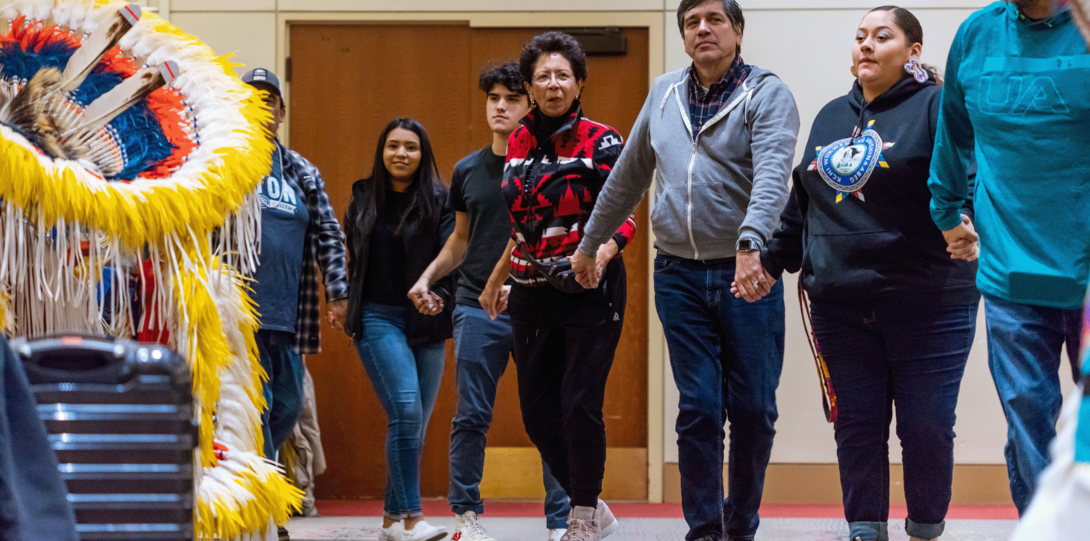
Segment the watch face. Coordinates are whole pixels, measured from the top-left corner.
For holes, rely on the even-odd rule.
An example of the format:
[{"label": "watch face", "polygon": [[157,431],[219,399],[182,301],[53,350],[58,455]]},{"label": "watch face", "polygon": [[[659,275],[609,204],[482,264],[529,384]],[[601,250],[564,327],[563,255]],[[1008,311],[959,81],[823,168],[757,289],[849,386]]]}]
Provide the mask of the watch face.
[{"label": "watch face", "polygon": [[738,250],[753,250],[757,249],[756,244],[751,240],[748,239],[744,240],[740,240],[738,244]]}]

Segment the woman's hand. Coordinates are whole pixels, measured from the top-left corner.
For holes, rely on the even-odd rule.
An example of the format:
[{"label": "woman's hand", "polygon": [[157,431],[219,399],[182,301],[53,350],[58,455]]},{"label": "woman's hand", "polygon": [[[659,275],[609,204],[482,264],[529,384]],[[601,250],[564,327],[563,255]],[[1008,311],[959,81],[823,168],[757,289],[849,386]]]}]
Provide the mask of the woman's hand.
[{"label": "woman's hand", "polygon": [[421,314],[434,316],[443,312],[443,301],[439,296],[430,290],[428,282],[423,276],[408,292],[408,296],[416,308]]},{"label": "woman's hand", "polygon": [[972,222],[967,216],[962,215],[962,222],[954,228],[943,232],[943,235],[948,244],[947,251],[951,254],[951,258],[972,261],[977,259],[979,255],[979,236],[976,232]]},{"label": "woman's hand", "polygon": [[597,272],[597,261],[589,256],[584,254],[578,248],[569,258],[578,283],[583,287],[587,289],[592,289],[596,288],[600,277],[600,272]]},{"label": "woman's hand", "polygon": [[347,299],[340,299],[338,300],[332,301],[327,304],[328,311],[327,316],[329,322],[334,328],[343,330],[343,326],[346,320]]},{"label": "woman's hand", "polygon": [[495,320],[499,314],[506,310],[510,287],[502,284],[497,285],[490,280],[486,285],[478,299],[482,307],[489,315],[492,320]]}]

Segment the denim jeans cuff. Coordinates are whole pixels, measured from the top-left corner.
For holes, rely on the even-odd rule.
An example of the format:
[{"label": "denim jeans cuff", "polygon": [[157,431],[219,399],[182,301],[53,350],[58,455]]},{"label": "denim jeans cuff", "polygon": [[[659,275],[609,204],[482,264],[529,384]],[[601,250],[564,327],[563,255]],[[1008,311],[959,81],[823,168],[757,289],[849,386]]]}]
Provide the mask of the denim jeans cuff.
[{"label": "denim jeans cuff", "polygon": [[461,515],[467,512],[471,511],[478,515],[482,515],[484,511],[484,507],[483,503],[471,506],[467,505],[451,504],[451,508],[453,513],[457,515]]},{"label": "denim jeans cuff", "polygon": [[910,519],[906,518],[905,529],[909,536],[915,537],[928,540],[932,540],[939,537],[944,533],[945,521],[941,521],[936,524],[922,524],[914,522]]},{"label": "denim jeans cuff", "polygon": [[401,512],[393,512],[386,510],[384,510],[383,514],[385,518],[395,521],[400,521],[408,518],[423,517],[423,510],[416,510]]},{"label": "denim jeans cuff", "polygon": [[849,540],[854,541],[858,539],[862,541],[889,541],[888,530],[888,524],[885,522],[849,522],[850,533]]},{"label": "denim jeans cuff", "polygon": [[547,529],[551,530],[556,529],[567,529],[568,525],[567,521],[567,517],[559,518],[547,517],[546,523]]}]

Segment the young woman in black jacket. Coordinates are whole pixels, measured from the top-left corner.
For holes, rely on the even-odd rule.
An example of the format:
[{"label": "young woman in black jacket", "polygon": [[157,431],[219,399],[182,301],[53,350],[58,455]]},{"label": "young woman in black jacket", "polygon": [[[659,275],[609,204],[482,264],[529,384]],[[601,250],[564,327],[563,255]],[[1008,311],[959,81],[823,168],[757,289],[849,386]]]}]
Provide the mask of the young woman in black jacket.
[{"label": "young woman in black jacket", "polygon": [[345,330],[353,338],[365,368],[389,419],[386,452],[388,470],[383,527],[379,539],[403,541],[433,541],[446,536],[446,528],[429,525],[423,518],[419,485],[419,462],[427,425],[438,393],[445,360],[444,340],[451,337],[451,318],[448,310],[453,308],[453,278],[449,276],[437,282],[431,289],[433,313],[421,315],[406,296],[411,286],[439,252],[454,228],[454,213],[446,205],[447,190],[441,185],[429,139],[422,125],[412,119],[393,120],[380,135],[371,177],[354,182],[351,200],[345,218],[349,259],[349,294]]},{"label": "young woman in black jacket", "polygon": [[[941,93],[936,76],[918,63],[924,37],[918,20],[907,10],[886,5],[869,13],[860,23],[853,52],[853,71],[858,79],[850,94],[828,103],[815,120],[802,163],[794,170],[792,195],[781,218],[782,227],[768,244],[762,260],[771,276],[801,270],[800,281],[811,300],[813,331],[835,392],[835,430],[845,511],[852,541],[887,541],[889,486],[888,431],[896,402],[897,432],[903,449],[904,485],[908,509],[906,530],[914,541],[940,537],[951,496],[955,411],[959,388],[974,335],[979,294],[975,286],[976,263],[951,258],[943,235],[930,219],[928,179]],[[976,242],[955,246],[959,255],[975,255]],[[972,211],[966,208],[963,223],[971,229]]]}]

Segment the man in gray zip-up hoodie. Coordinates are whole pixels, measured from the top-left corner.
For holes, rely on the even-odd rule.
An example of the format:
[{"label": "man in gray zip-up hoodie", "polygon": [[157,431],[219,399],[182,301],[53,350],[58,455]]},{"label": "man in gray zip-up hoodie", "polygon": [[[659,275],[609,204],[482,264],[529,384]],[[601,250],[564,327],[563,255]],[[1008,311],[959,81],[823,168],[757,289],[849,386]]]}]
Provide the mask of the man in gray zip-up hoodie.
[{"label": "man in gray zip-up hoodie", "polygon": [[[658,173],[651,219],[658,255],[655,261],[655,303],[665,331],[675,380],[681,393],[677,425],[683,510],[690,529],[687,541],[751,540],[757,529],[760,500],[777,418],[775,396],[783,361],[784,339],[783,285],[766,275],[759,260],[760,249],[776,228],[787,199],[799,124],[796,102],[787,86],[772,73],[743,63],[739,51],[745,19],[735,0],[682,0],[677,17],[693,66],[657,78],[626,145],[599,198],[571,264],[585,287],[596,286],[600,275],[593,256],[636,207]],[[729,499],[724,501],[722,481],[724,422],[730,420]],[[729,290],[735,281],[744,299],[736,299]]]}]

